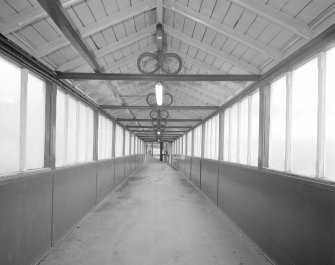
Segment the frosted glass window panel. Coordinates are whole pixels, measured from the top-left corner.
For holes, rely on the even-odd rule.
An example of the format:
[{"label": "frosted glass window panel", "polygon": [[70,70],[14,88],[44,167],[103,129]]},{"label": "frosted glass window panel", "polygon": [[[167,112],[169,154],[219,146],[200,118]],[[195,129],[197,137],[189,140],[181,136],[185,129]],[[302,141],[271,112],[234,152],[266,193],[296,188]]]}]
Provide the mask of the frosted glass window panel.
[{"label": "frosted glass window panel", "polygon": [[[117,125],[116,124],[116,129],[115,134],[116,132],[115,139],[115,157],[119,157],[123,156],[123,128]],[[138,144],[138,141],[136,141],[136,144]],[[138,150],[136,147],[136,151]]]},{"label": "frosted glass window panel", "polygon": [[93,159],[93,151],[94,133],[94,112],[89,108],[87,108],[87,132],[86,137],[87,135],[86,144],[86,161],[92,161]]},{"label": "frosted glass window panel", "polygon": [[105,135],[104,136],[104,159],[106,159],[110,156],[108,156],[110,144],[111,141],[110,136],[110,129],[109,122],[107,118],[104,118]]},{"label": "frosted glass window panel", "polygon": [[68,114],[67,125],[68,123],[67,129],[68,127],[67,134],[67,158],[66,163],[68,164],[72,164],[76,162],[76,144],[77,116],[77,102],[73,98],[69,97],[68,102]]},{"label": "frosted glass window panel", "polygon": [[8,173],[12,172],[19,171],[20,167],[20,105],[21,83],[21,69],[8,61],[0,57],[0,174]]},{"label": "frosted glass window panel", "polygon": [[203,152],[204,158],[207,158],[208,156],[208,147],[210,144],[208,141],[209,137],[208,136],[208,122],[209,121],[205,122],[204,127],[204,134],[205,132],[204,139],[204,147],[203,145],[204,150]]},{"label": "frosted glass window panel", "polygon": [[193,155],[196,157],[201,157],[202,143],[202,126],[200,125],[194,129],[193,141],[194,151]]},{"label": "frosted glass window panel", "polygon": [[130,135],[129,131],[125,131],[125,156],[129,155],[130,145]]},{"label": "frosted glass window panel", "polygon": [[98,159],[102,159],[102,117],[103,116],[99,115],[98,124]]},{"label": "frosted glass window panel", "polygon": [[59,90],[57,90],[56,107],[56,148],[55,153],[56,151],[56,167],[63,166],[65,163],[65,150],[66,144],[65,146],[66,133],[65,129],[66,119],[66,115],[65,111],[66,107],[66,97],[64,93]]},{"label": "frosted glass window panel", "polygon": [[318,63],[316,58],[307,63],[295,70],[292,75],[292,106],[291,157],[291,166],[292,172],[299,173],[306,175],[315,175],[317,140],[317,114],[318,92]]},{"label": "frosted glass window panel", "polygon": [[45,82],[42,80],[29,73],[28,75],[27,94],[27,111],[26,134],[26,148],[24,168],[25,170],[30,169],[43,168],[44,166],[45,133],[45,109],[46,87]]},{"label": "frosted glass window panel", "polygon": [[190,156],[192,155],[192,131],[190,131],[189,133],[188,131],[187,138],[187,155]]},{"label": "frosted glass window panel", "polygon": [[239,149],[240,149],[239,156],[239,163],[243,164],[247,164],[248,160],[248,138],[249,134],[248,130],[249,126],[249,121],[248,117],[249,113],[248,109],[249,107],[248,105],[249,103],[247,98],[240,103],[240,128]]},{"label": "frosted glass window panel", "polygon": [[324,174],[325,178],[330,180],[335,181],[335,103],[334,105],[335,99],[335,48],[330,49],[332,50],[327,51],[326,56],[326,89],[325,94],[326,98],[325,114],[325,162]]},{"label": "frosted glass window panel", "polygon": [[138,139],[135,135],[135,154],[138,154],[137,145]]},{"label": "frosted glass window panel", "polygon": [[79,103],[79,132],[78,137],[79,135],[78,144],[78,162],[85,162],[86,160],[86,118],[87,120],[86,113],[86,107],[81,103]]},{"label": "frosted glass window panel", "polygon": [[109,123],[110,129],[110,137],[109,135],[110,141],[109,150],[108,157],[111,158],[113,157],[113,126],[114,126],[113,122],[110,121]]},{"label": "frosted glass window panel", "polygon": [[224,133],[223,150],[223,160],[225,161],[229,161],[229,149],[230,141],[229,143],[230,123],[230,109],[226,109],[224,113]]},{"label": "frosted glass window panel", "polygon": [[231,121],[230,126],[230,162],[237,162],[237,154],[238,134],[238,104],[236,104],[231,108],[231,112],[230,121]]},{"label": "frosted glass window panel", "polygon": [[286,128],[286,90],[286,75],[271,84],[270,91],[270,120],[269,143],[269,159],[268,164],[269,168],[281,170],[285,170],[285,150]]},{"label": "frosted glass window panel", "polygon": [[250,154],[250,165],[254,166],[258,166],[258,159],[259,139],[259,92],[255,92],[251,97],[251,131],[251,135],[250,140],[251,138],[250,149],[251,147]]},{"label": "frosted glass window panel", "polygon": [[134,152],[134,141],[135,139],[133,133],[131,136],[131,153],[133,156]]},{"label": "frosted glass window panel", "polygon": [[212,118],[212,127],[211,125],[212,131],[212,142],[211,147],[212,145],[211,155],[211,159],[218,159],[219,147],[219,114],[218,114]]}]

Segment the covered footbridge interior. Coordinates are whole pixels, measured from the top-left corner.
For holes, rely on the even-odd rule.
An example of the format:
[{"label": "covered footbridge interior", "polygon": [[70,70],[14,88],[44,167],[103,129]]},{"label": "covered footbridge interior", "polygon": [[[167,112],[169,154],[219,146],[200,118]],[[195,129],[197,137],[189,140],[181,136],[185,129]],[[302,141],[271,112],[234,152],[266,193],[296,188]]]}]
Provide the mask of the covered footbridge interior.
[{"label": "covered footbridge interior", "polygon": [[335,0],[0,0],[0,265],[43,264],[230,264],[335,264],[335,104]]}]

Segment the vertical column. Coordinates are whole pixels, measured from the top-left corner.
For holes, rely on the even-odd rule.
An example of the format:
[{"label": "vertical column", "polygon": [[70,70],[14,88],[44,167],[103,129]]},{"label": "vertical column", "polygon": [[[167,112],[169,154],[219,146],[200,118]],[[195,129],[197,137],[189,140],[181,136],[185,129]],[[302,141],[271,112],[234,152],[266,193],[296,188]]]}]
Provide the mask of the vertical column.
[{"label": "vertical column", "polygon": [[163,161],[163,141],[158,142],[160,143],[160,161]]},{"label": "vertical column", "polygon": [[46,85],[46,90],[45,121],[45,150],[44,163],[47,168],[55,169],[55,157],[56,135],[56,105],[57,89],[57,85],[47,80]]},{"label": "vertical column", "polygon": [[318,57],[318,91],[318,117],[317,140],[317,150],[316,173],[316,178],[324,178],[324,164],[325,142],[325,99],[326,77],[326,54],[323,50]]}]

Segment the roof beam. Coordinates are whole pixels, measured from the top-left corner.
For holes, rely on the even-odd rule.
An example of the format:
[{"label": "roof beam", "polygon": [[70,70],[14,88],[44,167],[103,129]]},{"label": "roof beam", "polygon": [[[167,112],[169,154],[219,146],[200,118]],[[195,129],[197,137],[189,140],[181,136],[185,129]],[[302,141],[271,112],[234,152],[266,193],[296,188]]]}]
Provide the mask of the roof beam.
[{"label": "roof beam", "polygon": [[[26,10],[14,16],[7,20],[0,26],[0,30],[1,34],[6,35],[18,30],[26,26],[44,18],[48,16],[47,12],[42,8],[42,7],[38,6],[37,7],[33,7]],[[62,8],[67,8],[78,3],[82,2],[84,0],[68,0],[62,4]]]},{"label": "roof beam", "polygon": [[218,106],[207,106],[209,105],[204,106],[133,106],[115,105],[101,105],[99,106],[103,109],[117,110],[120,109],[128,109],[147,110],[156,109],[159,107],[159,109],[174,110],[217,110],[218,108]]},{"label": "roof beam", "polygon": [[[201,119],[168,119],[165,121],[170,122],[199,122],[203,120]],[[139,121],[146,122],[150,122],[153,120],[151,119],[129,119],[121,118],[117,118],[117,121],[124,122],[130,122]]]},{"label": "roof beam", "polygon": [[239,82],[244,81],[258,81],[261,76],[259,75],[246,75],[232,74],[222,75],[190,74],[181,75],[179,74],[145,74],[147,75],[139,74],[111,73],[89,73],[67,72],[58,72],[58,79],[69,79],[78,80],[82,79],[87,80],[137,80],[160,81],[235,81]]},{"label": "roof beam", "polygon": [[281,60],[282,56],[279,50],[271,47],[257,40],[237,31],[230,27],[223,24],[219,23],[212,19],[200,13],[188,8],[185,6],[176,2],[169,0],[164,0],[164,7],[169,9],[182,15],[190,19],[200,23],[213,30],[227,36],[231,38],[268,56],[277,61]]},{"label": "roof beam", "polygon": [[235,4],[256,14],[267,19],[272,22],[279,25],[284,28],[298,35],[299,36],[309,40],[313,38],[313,31],[306,25],[290,17],[282,12],[277,11],[267,5],[262,4],[260,1],[254,0],[230,0]]},{"label": "roof beam", "polygon": [[[145,126],[141,125],[135,126],[136,125],[132,126],[126,126],[126,128],[154,128],[154,126]],[[192,126],[164,126],[164,128],[184,128],[189,129],[187,128],[192,128]]]},{"label": "roof beam", "polygon": [[[164,130],[164,133],[183,133],[187,131],[185,130],[172,130],[174,131],[168,130]],[[137,133],[150,133],[153,131],[149,130],[151,131],[147,130],[132,130],[132,132]]]},{"label": "roof beam", "polygon": [[170,35],[188,44],[206,52],[212,54],[212,55],[230,63],[247,72],[255,74],[259,74],[261,72],[258,68],[231,55],[222,51],[218,50],[207,44],[193,38],[192,38],[185,34],[167,25],[164,25],[164,31]]}]

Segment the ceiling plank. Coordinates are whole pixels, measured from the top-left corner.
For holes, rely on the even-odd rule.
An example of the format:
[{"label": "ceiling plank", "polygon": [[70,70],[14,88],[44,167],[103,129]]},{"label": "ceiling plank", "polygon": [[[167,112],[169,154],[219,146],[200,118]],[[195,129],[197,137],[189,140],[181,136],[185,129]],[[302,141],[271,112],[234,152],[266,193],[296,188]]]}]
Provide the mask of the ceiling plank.
[{"label": "ceiling plank", "polygon": [[[106,17],[103,19],[91,24],[84,27],[79,28],[78,30],[82,38],[86,38],[100,31],[117,24],[130,18],[153,8],[154,4],[153,0],[148,0],[150,1],[145,1],[139,5],[124,10],[111,16]],[[122,40],[118,42],[110,44],[95,52],[97,58],[101,57],[113,51],[128,45],[138,40],[150,35],[154,33],[156,28],[155,25],[153,25]],[[66,38],[62,36],[37,48],[32,54],[37,58],[39,58],[44,56],[69,45],[70,43]]]},{"label": "ceiling plank", "polygon": [[151,45],[146,47],[134,53],[129,56],[122,59],[116,62],[110,64],[105,67],[106,72],[110,72],[124,65],[137,59],[142,53],[147,52],[157,51],[157,46],[154,44]]},{"label": "ceiling plank", "polygon": [[263,5],[260,1],[256,0],[229,0],[239,6],[267,19],[268,20],[298,35],[299,36],[309,40],[313,38],[313,31],[305,24],[297,20],[290,17],[282,12],[277,11],[272,8],[268,5]]},{"label": "ceiling plank", "polygon": [[114,51],[130,45],[135,42],[151,35],[155,33],[156,31],[156,25],[152,25],[136,33],[129,35],[129,36],[118,41],[105,46],[98,50],[94,51],[95,54],[97,58],[103,57],[104,56]]},{"label": "ceiling plank", "polygon": [[40,46],[33,50],[32,55],[36,58],[40,58],[52,53],[65,47],[70,45],[70,43],[67,38],[62,36],[50,42],[48,42]]},{"label": "ceiling plank", "polygon": [[[44,18],[48,16],[47,12],[42,8],[42,7],[38,6],[37,7],[33,7],[26,10],[12,17],[8,20],[4,21],[4,23],[0,26],[0,30],[1,34],[6,35],[16,31],[28,25]],[[63,8],[67,8],[71,6],[79,3],[85,0],[71,0],[64,2],[62,5]]]},{"label": "ceiling plank", "polygon": [[157,24],[159,24],[163,25],[164,18],[163,17],[164,14],[163,9],[163,0],[156,0],[156,18]]},{"label": "ceiling plank", "polygon": [[104,18],[79,29],[80,34],[84,38],[86,38],[107,28],[120,23],[126,20],[145,12],[152,9],[156,6],[156,2],[153,0],[146,0],[137,5],[125,9],[119,12]]},{"label": "ceiling plank", "polygon": [[230,27],[220,23],[208,17],[185,6],[176,2],[169,0],[164,0],[164,7],[169,9],[182,15],[190,19],[200,23],[213,30],[229,37],[233,39],[266,55],[279,62],[282,58],[282,55],[278,49],[273,48],[238,31],[237,31]]},{"label": "ceiling plank", "polygon": [[260,74],[260,70],[258,68],[224,52],[216,49],[209,45],[193,38],[192,38],[185,34],[167,25],[164,25],[164,28],[165,32],[174,37],[188,44],[206,52],[212,54],[212,55],[230,63],[250,73],[256,74]]}]

